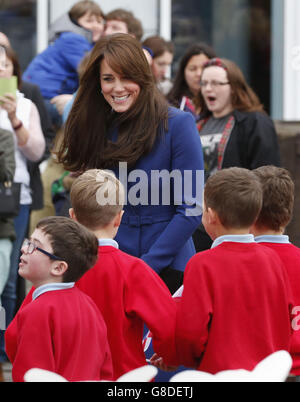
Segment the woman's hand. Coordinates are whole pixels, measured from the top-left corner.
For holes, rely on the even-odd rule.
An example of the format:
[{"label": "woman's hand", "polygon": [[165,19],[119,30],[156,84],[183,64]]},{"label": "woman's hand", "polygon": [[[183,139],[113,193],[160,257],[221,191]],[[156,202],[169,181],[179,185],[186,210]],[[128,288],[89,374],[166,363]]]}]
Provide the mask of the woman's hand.
[{"label": "woman's hand", "polygon": [[0,107],[7,111],[8,115],[8,117],[13,127],[14,126],[18,123],[17,115],[16,117],[16,111],[17,105],[15,96],[11,94],[8,93],[3,96],[0,96]]},{"label": "woman's hand", "polygon": [[29,137],[29,133],[28,131],[23,125],[16,115],[16,111],[17,105],[16,97],[13,95],[8,93],[3,96],[0,96],[0,107],[7,111],[9,120],[10,120],[12,127],[14,130],[17,138],[18,144],[18,146],[22,147],[26,145],[27,142]]}]

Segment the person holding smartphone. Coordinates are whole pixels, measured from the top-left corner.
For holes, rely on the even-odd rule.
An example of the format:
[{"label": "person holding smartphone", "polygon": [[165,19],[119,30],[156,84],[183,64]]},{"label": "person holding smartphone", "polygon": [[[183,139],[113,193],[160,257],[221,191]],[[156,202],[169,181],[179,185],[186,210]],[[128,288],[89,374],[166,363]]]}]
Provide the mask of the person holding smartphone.
[{"label": "person holding smartphone", "polygon": [[[8,325],[14,316],[16,306],[17,292],[18,266],[21,246],[27,232],[32,202],[32,198],[30,184],[30,175],[27,165],[27,160],[37,162],[42,158],[45,148],[45,139],[41,127],[39,114],[37,108],[33,102],[26,98],[18,90],[16,95],[8,93],[0,97],[0,128],[9,131],[13,137],[14,145],[14,154],[16,166],[15,172],[13,178],[14,182],[21,183],[20,211],[18,216],[14,220],[14,225],[16,236],[11,254],[9,275],[1,297],[3,307],[5,308],[7,323]],[[21,83],[21,78],[19,73],[17,56],[11,48],[7,48],[5,69],[0,70],[0,77],[9,79],[16,74],[18,78],[18,87]],[[4,350],[4,346],[3,333],[0,332],[0,363],[7,360]]]}]

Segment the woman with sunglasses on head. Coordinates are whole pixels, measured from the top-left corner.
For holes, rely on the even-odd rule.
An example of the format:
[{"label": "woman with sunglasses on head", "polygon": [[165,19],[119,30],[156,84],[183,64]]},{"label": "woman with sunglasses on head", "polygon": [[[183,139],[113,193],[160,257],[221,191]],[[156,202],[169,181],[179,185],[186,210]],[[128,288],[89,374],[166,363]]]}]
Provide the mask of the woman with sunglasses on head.
[{"label": "woman with sunglasses on head", "polygon": [[[188,261],[195,252],[192,235],[201,220],[201,212],[197,209],[201,203],[200,197],[196,199],[196,174],[203,171],[203,158],[201,144],[194,119],[190,114],[169,107],[167,101],[157,87],[141,45],[136,39],[127,34],[117,34],[100,39],[95,46],[81,80],[78,93],[66,124],[64,139],[58,154],[59,160],[68,171],[83,171],[95,168],[113,170],[127,190],[127,202],[124,208],[125,212],[116,239],[122,251],[141,258],[164,279],[172,293],[182,284],[183,272]],[[170,177],[170,181],[160,180],[154,186],[155,174],[161,172]],[[170,175],[176,173],[182,180],[179,191]],[[127,170],[120,172],[120,161],[125,165]]]},{"label": "woman with sunglasses on head", "polygon": [[[197,102],[202,112],[198,127],[203,148],[206,178],[220,169],[232,167],[241,167],[251,170],[264,165],[280,166],[280,154],[277,136],[273,122],[266,113],[257,96],[247,83],[243,74],[239,67],[231,60],[215,58],[210,60],[204,65],[200,83],[201,89],[198,96]],[[202,225],[193,236],[197,252],[210,247],[211,242]]]},{"label": "woman with sunglasses on head", "polygon": [[200,110],[198,106],[196,109],[194,102],[200,90],[200,82],[203,66],[208,60],[217,56],[211,47],[204,43],[197,44],[191,45],[181,59],[177,73],[171,90],[167,96],[168,101],[174,106],[190,113],[198,120],[199,118]]}]

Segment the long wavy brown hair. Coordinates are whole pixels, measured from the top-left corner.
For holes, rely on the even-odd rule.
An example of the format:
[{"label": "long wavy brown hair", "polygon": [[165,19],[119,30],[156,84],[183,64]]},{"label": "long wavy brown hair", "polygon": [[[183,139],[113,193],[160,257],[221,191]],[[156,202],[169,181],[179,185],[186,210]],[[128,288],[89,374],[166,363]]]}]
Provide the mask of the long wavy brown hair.
[{"label": "long wavy brown hair", "polygon": [[186,52],[183,56],[180,62],[178,70],[176,74],[172,88],[167,96],[167,98],[172,105],[179,108],[181,100],[183,96],[187,96],[191,99],[194,99],[194,95],[190,89],[186,81],[185,74],[185,70],[188,64],[192,57],[200,55],[205,55],[209,59],[216,58],[216,53],[211,47],[204,43],[200,43],[198,44],[194,44],[189,47]]},{"label": "long wavy brown hair", "polygon": [[[93,168],[112,168],[120,162],[127,162],[129,166],[133,166],[141,157],[151,151],[158,136],[167,129],[168,111],[168,106],[167,102],[156,86],[149,66],[140,43],[134,38],[127,34],[117,34],[100,39],[96,44],[92,52],[88,63],[81,77],[79,90],[66,123],[64,137],[57,154],[59,162],[63,164],[65,169],[71,171],[83,171]],[[128,111],[119,114],[112,111],[110,106],[102,96],[100,81],[100,69],[101,63],[104,58],[111,68],[118,74],[138,84],[140,88],[140,92],[136,101]],[[118,137],[115,143],[109,136],[113,129],[118,129]]]},{"label": "long wavy brown hair", "polygon": [[[230,83],[232,93],[231,100],[233,110],[237,110],[245,112],[252,112],[257,111],[265,113],[264,108],[255,92],[253,90],[247,83],[242,71],[233,61],[226,59],[222,59],[216,58],[210,60],[204,65],[202,75],[206,68],[213,66],[218,66],[223,68],[226,70],[229,83]],[[197,100],[197,106],[199,106],[203,116],[210,114],[201,92],[200,90]]]}]

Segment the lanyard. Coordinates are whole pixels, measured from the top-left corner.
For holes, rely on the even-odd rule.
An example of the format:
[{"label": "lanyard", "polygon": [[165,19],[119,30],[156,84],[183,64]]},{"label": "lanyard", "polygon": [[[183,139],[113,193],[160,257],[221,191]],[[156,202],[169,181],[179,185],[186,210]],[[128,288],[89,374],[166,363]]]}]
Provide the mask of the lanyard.
[{"label": "lanyard", "polygon": [[[235,123],[235,119],[234,116],[230,116],[227,122],[221,138],[220,142],[218,146],[218,170],[221,170],[224,156],[224,154],[228,141],[232,131]],[[209,117],[206,118],[201,120],[200,120],[197,125],[198,130],[200,133],[202,129],[206,123],[209,119]]]}]

